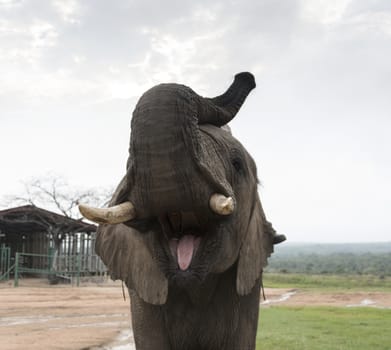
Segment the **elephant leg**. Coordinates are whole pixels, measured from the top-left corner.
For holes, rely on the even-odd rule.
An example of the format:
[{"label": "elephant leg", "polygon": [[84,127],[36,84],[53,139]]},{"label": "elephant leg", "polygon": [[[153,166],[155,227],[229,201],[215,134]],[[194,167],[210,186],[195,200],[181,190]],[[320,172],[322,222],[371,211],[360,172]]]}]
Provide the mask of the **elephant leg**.
[{"label": "elephant leg", "polygon": [[160,307],[158,306],[146,303],[140,298],[139,298],[135,292],[129,289],[129,293],[131,300],[131,308],[132,324],[135,342],[137,350],[169,350],[171,349],[164,324]]},{"label": "elephant leg", "polygon": [[251,350],[255,350],[256,342],[256,337],[257,331],[259,310],[260,294],[260,280],[258,280],[250,293],[246,296],[240,297],[240,301],[239,322],[237,332],[235,338],[232,343],[233,344],[232,349]]}]

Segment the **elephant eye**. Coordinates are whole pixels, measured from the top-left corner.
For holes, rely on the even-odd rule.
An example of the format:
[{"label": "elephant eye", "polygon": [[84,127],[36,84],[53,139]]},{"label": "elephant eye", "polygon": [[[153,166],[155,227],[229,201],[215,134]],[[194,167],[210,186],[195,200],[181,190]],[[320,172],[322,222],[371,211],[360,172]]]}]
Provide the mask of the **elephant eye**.
[{"label": "elephant eye", "polygon": [[232,164],[236,171],[238,172],[242,172],[243,170],[243,164],[241,159],[236,157],[232,159]]}]

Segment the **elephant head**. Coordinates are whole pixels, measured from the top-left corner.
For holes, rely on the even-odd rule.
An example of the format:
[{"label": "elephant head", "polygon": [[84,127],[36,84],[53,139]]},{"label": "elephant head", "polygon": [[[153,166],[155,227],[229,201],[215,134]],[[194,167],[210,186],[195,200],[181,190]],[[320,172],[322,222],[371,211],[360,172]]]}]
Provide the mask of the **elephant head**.
[{"label": "elephant head", "polygon": [[164,304],[170,287],[186,288],[201,284],[209,275],[221,273],[237,264],[236,290],[239,295],[247,295],[260,277],[262,269],[273,249],[272,239],[264,230],[265,218],[257,192],[257,173],[254,161],[241,144],[224,126],[235,116],[255,84],[253,75],[246,72],[237,74],[232,84],[224,94],[214,98],[201,97],[188,87],[176,84],[162,84],[149,89],[140,99],[133,113],[127,172],[117,189],[108,208],[102,209],[81,206],[80,210],[84,216],[101,224],[98,230],[96,250],[109,269],[114,279],[121,279],[145,301],[152,304]]}]

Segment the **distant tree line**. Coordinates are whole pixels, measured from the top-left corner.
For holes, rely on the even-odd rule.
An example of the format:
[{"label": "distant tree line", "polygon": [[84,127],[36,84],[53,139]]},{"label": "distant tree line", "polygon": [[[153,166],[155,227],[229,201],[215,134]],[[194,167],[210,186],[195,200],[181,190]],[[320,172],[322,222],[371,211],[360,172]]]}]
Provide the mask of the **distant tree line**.
[{"label": "distant tree line", "polygon": [[375,275],[380,277],[391,276],[391,253],[385,253],[378,254],[370,253],[366,253],[356,254],[352,253],[310,254],[302,254],[292,255],[275,255],[269,260],[269,264],[267,268],[267,272],[288,273],[328,274],[339,274],[362,275],[366,274]]}]

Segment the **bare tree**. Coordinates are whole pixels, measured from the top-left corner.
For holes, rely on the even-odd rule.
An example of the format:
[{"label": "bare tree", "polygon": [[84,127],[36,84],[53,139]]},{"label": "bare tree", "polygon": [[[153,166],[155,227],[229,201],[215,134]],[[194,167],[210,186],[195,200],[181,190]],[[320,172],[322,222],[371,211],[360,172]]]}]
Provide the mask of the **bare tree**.
[{"label": "bare tree", "polygon": [[81,189],[70,186],[65,179],[59,176],[50,175],[45,177],[33,178],[23,182],[25,190],[22,194],[6,196],[3,201],[3,205],[8,207],[18,205],[29,204],[49,210],[60,213],[69,218],[80,219],[81,217],[77,207],[80,202],[96,206],[106,206],[108,203],[113,192],[113,188],[87,188]]}]

